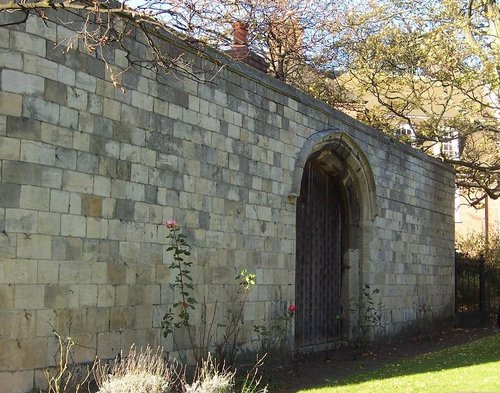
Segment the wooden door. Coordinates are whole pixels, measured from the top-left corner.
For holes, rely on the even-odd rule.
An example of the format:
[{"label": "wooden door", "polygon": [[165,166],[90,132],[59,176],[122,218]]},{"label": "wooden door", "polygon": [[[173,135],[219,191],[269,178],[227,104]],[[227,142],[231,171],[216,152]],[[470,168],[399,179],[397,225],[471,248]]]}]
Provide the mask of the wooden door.
[{"label": "wooden door", "polygon": [[297,310],[296,315],[295,336],[297,348],[325,344],[337,340],[340,335],[340,322],[341,306],[340,302],[341,286],[341,267],[342,243],[341,239],[342,219],[341,199],[339,194],[340,186],[332,176],[322,171],[317,163],[309,160],[304,169],[300,195],[297,202],[297,208],[296,223],[297,227],[296,302]]}]

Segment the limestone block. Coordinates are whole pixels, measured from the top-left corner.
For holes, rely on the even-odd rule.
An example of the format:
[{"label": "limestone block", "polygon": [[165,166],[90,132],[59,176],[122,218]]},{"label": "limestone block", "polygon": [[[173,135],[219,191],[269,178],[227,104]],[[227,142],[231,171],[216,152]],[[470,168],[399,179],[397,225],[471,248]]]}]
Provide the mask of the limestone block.
[{"label": "limestone block", "polygon": [[95,333],[108,331],[109,327],[109,308],[105,307],[92,307],[87,309],[87,326],[88,330]]},{"label": "limestone block", "polygon": [[71,191],[83,193],[87,194],[91,194],[93,190],[93,176],[91,175],[77,172],[68,170],[63,171],[63,182],[62,186],[65,191]]},{"label": "limestone block", "polygon": [[91,113],[98,115],[102,115],[103,111],[103,99],[102,97],[95,94],[90,93],[88,96],[88,105],[87,110]]},{"label": "limestone block", "polygon": [[35,75],[25,74],[27,73],[7,69],[2,70],[2,90],[13,93],[30,94],[38,95],[42,95],[45,87],[43,78]]},{"label": "limestone block", "polygon": [[89,217],[87,220],[87,237],[90,238],[103,239],[107,238],[108,226],[108,221],[104,219],[99,218]]},{"label": "limestone block", "polygon": [[121,115],[120,115],[122,123],[128,126],[137,126],[140,124],[139,117],[139,109],[130,105],[126,105],[126,103],[130,104],[132,97],[132,92],[128,91],[122,96],[126,98],[125,102],[122,104],[121,111]]},{"label": "limestone block", "polygon": [[19,234],[17,236],[17,255],[19,258],[34,259],[51,259],[51,236],[47,235],[39,235],[35,234],[31,235]]},{"label": "limestone block", "polygon": [[[136,277],[135,280],[136,284],[145,286],[153,284],[155,278],[155,274],[154,270],[151,266],[142,264],[136,266],[136,274],[135,272]],[[147,261],[142,261],[143,263],[147,263]],[[195,280],[198,277],[194,277]]]},{"label": "limestone block", "polygon": [[115,219],[117,220],[109,220],[108,223],[108,238],[114,240],[125,240],[126,236],[126,223],[124,222],[120,219]]},{"label": "limestone block", "polygon": [[61,146],[68,148],[73,148],[73,137],[75,131],[45,123],[42,123],[41,132],[41,140],[54,145]]},{"label": "limestone block", "polygon": [[133,201],[144,201],[144,198],[145,188],[143,184],[135,183],[127,183],[126,186],[126,198]]},{"label": "limestone block", "polygon": [[45,309],[41,310],[35,310],[36,326],[36,336],[45,336],[45,337],[53,335],[53,328],[56,322],[56,312],[51,309]]},{"label": "limestone block", "polygon": [[30,96],[24,96],[22,104],[22,113],[24,117],[44,121],[48,123],[55,124],[58,122],[60,113],[60,106],[54,103],[48,102],[38,97],[29,95]]},{"label": "limestone block", "polygon": [[17,237],[15,234],[11,234],[6,233],[1,236],[0,234],[0,248],[2,251],[2,256],[6,258],[15,258],[16,256],[17,242]]},{"label": "limestone block", "polygon": [[67,105],[71,108],[83,111],[87,109],[88,93],[84,90],[72,87],[67,87]]},{"label": "limestone block", "polygon": [[16,309],[25,309],[30,310],[43,309],[44,307],[45,285],[38,285],[16,284],[15,287],[15,294],[14,305]]},{"label": "limestone block", "polygon": [[23,97],[19,94],[15,94],[3,91],[0,91],[0,114],[16,116],[21,116],[23,109]]},{"label": "limestone block", "polygon": [[126,221],[133,221],[134,219],[135,205],[134,201],[127,200],[123,199],[117,199],[116,202],[115,210],[116,218]]},{"label": "limestone block", "polygon": [[137,202],[135,203],[134,216],[134,221],[139,222],[148,222],[150,217],[149,206],[149,204]]},{"label": "limestone block", "polygon": [[99,116],[95,116],[94,123],[94,127],[95,133],[104,137],[108,138],[112,138],[113,136],[113,123],[110,119],[103,117]]},{"label": "limestone block", "polygon": [[13,208],[19,207],[20,202],[21,186],[16,184],[4,183],[0,183],[0,207],[15,207]]},{"label": "limestone block", "polygon": [[21,54],[12,52],[11,50],[5,49],[0,49],[0,67],[5,68],[17,70],[21,70],[23,66],[23,62]]},{"label": "limestone block", "polygon": [[159,115],[168,116],[169,106],[169,104],[163,100],[154,98],[153,109],[153,111]]},{"label": "limestone block", "polygon": [[[92,334],[85,334],[85,332],[81,332],[77,333],[72,333],[71,337],[76,344],[73,350],[71,360],[74,364],[91,363],[95,360],[96,356],[96,335]],[[58,354],[58,343],[55,339],[53,342],[53,346],[49,346],[49,354]],[[85,368],[82,374],[86,372]]]},{"label": "limestone block", "polygon": [[70,214],[81,215],[82,213],[82,194],[76,192],[72,192],[69,196],[69,212]]},{"label": "limestone block", "polygon": [[61,316],[62,310],[69,308],[76,308],[79,304],[79,297],[78,286],[74,285],[73,286],[63,285],[47,285],[45,288],[45,292],[43,301],[45,308],[58,309],[56,317],[56,328],[60,334],[64,334],[63,331],[66,331],[65,324],[72,322],[69,320],[65,321]]},{"label": "limestone block", "polygon": [[104,218],[114,218],[115,216],[115,200],[110,198],[105,198],[103,201],[103,209],[102,214]]},{"label": "limestone block", "polygon": [[95,284],[103,284],[107,283],[107,275],[108,267],[107,263],[101,262],[96,262],[91,264],[91,282]]},{"label": "limestone block", "polygon": [[150,284],[152,285],[145,285],[143,291],[143,304],[145,305],[152,306],[150,305],[160,304],[160,285],[156,285]]},{"label": "limestone block", "polygon": [[20,156],[22,161],[53,166],[56,158],[55,149],[51,146],[44,143],[29,141],[21,141],[20,152]]},{"label": "limestone block", "polygon": [[49,167],[42,167],[41,182],[45,187],[55,188],[57,189],[61,188],[62,184],[62,170],[57,168]]},{"label": "limestone block", "polygon": [[11,259],[1,258],[2,265],[0,268],[0,278],[3,284],[37,284],[37,265],[36,261],[32,260]]},{"label": "limestone block", "polygon": [[[78,129],[78,124],[79,120],[78,111],[61,105],[60,110],[59,124],[63,127],[68,128],[74,130]],[[82,138],[82,133],[74,133],[73,136],[74,141],[73,146],[78,149],[83,150],[88,150],[88,142],[86,148],[83,146],[80,147],[79,141],[80,142]],[[87,137],[88,140],[88,134]]]},{"label": "limestone block", "polygon": [[3,115],[0,115],[0,135],[7,135],[7,116]]},{"label": "limestone block", "polygon": [[59,279],[59,263],[56,261],[52,261],[40,260],[37,264],[37,283],[42,284],[57,284]]},{"label": "limestone block", "polygon": [[97,306],[100,307],[111,307],[115,306],[115,295],[116,287],[112,285],[98,285],[97,288]]},{"label": "limestone block", "polygon": [[153,111],[153,97],[150,96],[139,92],[133,89],[132,94],[132,105],[138,107],[147,111]]},{"label": "limestone block", "polygon": [[131,168],[131,181],[133,182],[142,183],[146,183],[148,182],[148,178],[149,168],[145,166],[138,164],[132,163]]},{"label": "limestone block", "polygon": [[29,18],[26,22],[26,32],[39,36],[44,37],[49,40],[54,41],[56,40],[56,24],[47,20],[43,20],[42,18]]},{"label": "limestone block", "polygon": [[58,64],[52,61],[36,56],[25,54],[24,57],[24,71],[29,74],[39,75],[40,77],[47,78],[53,80],[58,80]]},{"label": "limestone block", "polygon": [[110,310],[110,330],[115,331],[123,329],[133,329],[136,323],[135,307],[115,307]]},{"label": "limestone block", "polygon": [[50,190],[46,188],[34,186],[26,185],[21,186],[20,203],[20,207],[25,209],[29,209],[47,211],[49,210],[50,196]]},{"label": "limestone block", "polygon": [[91,264],[87,263],[61,262],[59,266],[59,284],[63,285],[74,284],[85,284],[91,282],[92,268]]},{"label": "limestone block", "polygon": [[[14,290],[14,286],[10,283],[6,283],[8,284],[0,284],[0,309],[5,310],[13,309],[14,307],[14,297],[15,299]],[[4,280],[4,276],[1,268],[0,271],[0,281],[3,282]]]},{"label": "limestone block", "polygon": [[83,216],[90,217],[98,217],[102,216],[102,198],[97,196],[89,195],[81,195],[81,212]]},{"label": "limestone block", "polygon": [[50,194],[50,211],[55,212],[64,213],[68,213],[69,211],[70,197],[70,193],[66,191],[55,190],[53,189]]},{"label": "limestone block", "polygon": [[[150,201],[149,208],[150,214],[149,221],[154,224],[162,224],[163,220],[163,211],[161,206],[157,205],[151,205]],[[156,196],[155,198],[155,203],[156,201]]]},{"label": "limestone block", "polygon": [[42,37],[20,31],[11,31],[10,38],[10,42],[11,48],[17,50],[21,51],[25,53],[33,54],[41,57],[45,57],[46,51],[46,40]]},{"label": "limestone block", "polygon": [[86,233],[86,217],[69,214],[61,214],[61,234],[65,236],[85,237]]},{"label": "limestone block", "polygon": [[10,34],[10,30],[4,27],[1,27],[0,30],[0,47],[5,48],[9,48]]},{"label": "limestone block", "polygon": [[[87,134],[80,132],[76,132],[78,133],[74,133],[73,140],[73,148],[77,150],[83,151],[87,151],[87,153],[90,149],[90,136]],[[77,114],[76,117],[78,120],[78,112],[74,111]],[[71,126],[70,128],[77,128],[72,126]],[[63,108],[69,110],[71,110],[68,108]],[[61,119],[61,124],[63,124],[62,121]],[[61,115],[62,117],[62,113],[61,111]]]},{"label": "limestone block", "polygon": [[12,138],[0,137],[0,159],[7,160],[19,160],[20,152],[20,147],[21,145],[19,140]]},{"label": "limestone block", "polygon": [[138,163],[142,162],[141,161],[141,148],[136,146],[131,145],[126,143],[122,143],[120,147],[120,159],[123,160]]},{"label": "limestone block", "polygon": [[216,182],[212,180],[200,178],[199,177],[196,181],[195,188],[195,192],[199,194],[215,196],[216,194]]},{"label": "limestone block", "polygon": [[77,162],[76,169],[80,172],[84,172],[92,174],[97,174],[99,166],[99,161],[98,157],[94,154],[90,154],[85,152],[78,152]]},{"label": "limestone block", "polygon": [[17,338],[21,339],[35,337],[35,317],[34,312],[30,312],[26,310],[1,311],[0,312],[0,319],[2,320],[2,324],[0,324],[0,337],[5,338],[10,338],[12,339]]},{"label": "limestone block", "polygon": [[75,70],[71,68],[61,64],[58,64],[57,69],[58,72],[57,77],[57,81],[69,86],[74,86],[75,84],[76,74]]},{"label": "limestone block", "polygon": [[[94,176],[94,193],[99,196],[110,196],[111,188],[111,183],[110,179],[102,176]],[[102,215],[102,198],[96,196],[92,198],[100,201],[97,214],[96,212],[87,214],[85,215],[98,216]],[[97,205],[93,204],[94,207],[93,210],[97,209]]]},{"label": "limestone block", "polygon": [[[87,334],[87,313],[85,308],[67,308],[56,310],[56,329],[59,333],[64,335],[75,336]],[[76,294],[76,286],[72,286],[73,290]],[[57,350],[57,346],[53,349]]]},{"label": "limestone block", "polygon": [[169,103],[168,110],[168,117],[175,120],[181,120],[183,115],[183,111],[181,106],[176,105],[173,103]]},{"label": "limestone block", "polygon": [[104,98],[103,105],[103,116],[112,120],[119,121],[121,118],[121,111],[122,111],[121,107],[121,103],[114,100],[108,98]]},{"label": "limestone block", "polygon": [[60,219],[60,214],[40,211],[38,214],[38,233],[42,234],[55,235],[59,235],[61,226]]},{"label": "limestone block", "polygon": [[[94,131],[94,127],[95,117],[94,115],[85,111],[77,111],[79,115],[79,119],[78,128],[79,131],[87,133],[91,133]],[[99,142],[100,148],[104,144],[102,140],[100,140]],[[96,149],[96,152],[101,151],[101,150]]]},{"label": "limestone block", "polygon": [[78,71],[76,73],[76,77],[75,86],[81,89],[85,90],[89,92],[95,93],[96,89],[96,79],[95,77],[84,72]]},{"label": "limestone block", "polygon": [[126,241],[121,241],[120,244],[120,260],[128,264],[135,264],[139,262],[140,258],[140,243],[136,242]]},{"label": "limestone block", "polygon": [[97,304],[97,285],[80,285],[79,288],[79,306],[82,307],[95,307]]},{"label": "limestone block", "polygon": [[[33,390],[33,377],[34,371],[30,370],[28,371],[16,371],[12,372],[6,371],[0,371],[0,391],[4,393],[12,393],[27,392]],[[5,353],[6,358],[5,361],[8,361],[8,357],[14,355],[15,351],[14,347],[15,343],[12,339],[10,346],[1,345],[3,351],[9,348],[13,351],[10,353]],[[0,369],[3,369],[3,360],[5,359],[0,359]],[[29,18],[32,19],[39,19],[37,18]]]},{"label": "limestone block", "polygon": [[138,329],[148,328],[152,328],[153,312],[153,310],[151,306],[136,306],[135,309],[136,313],[135,318],[136,323],[135,327]]}]

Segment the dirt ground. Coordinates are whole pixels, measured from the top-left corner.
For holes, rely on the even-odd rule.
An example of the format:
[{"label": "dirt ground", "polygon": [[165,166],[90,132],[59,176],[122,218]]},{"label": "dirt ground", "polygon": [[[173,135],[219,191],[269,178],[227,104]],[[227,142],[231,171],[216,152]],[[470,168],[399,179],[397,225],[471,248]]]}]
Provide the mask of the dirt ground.
[{"label": "dirt ground", "polygon": [[349,348],[343,348],[297,361],[293,366],[272,371],[266,370],[263,382],[267,383],[270,392],[296,392],[301,389],[320,385],[337,380],[357,372],[374,369],[384,363],[429,352],[464,343],[488,335],[498,332],[498,328],[472,328],[470,329],[457,329],[441,332],[432,337],[421,337],[393,342],[377,347],[371,348],[362,355],[357,357]]}]

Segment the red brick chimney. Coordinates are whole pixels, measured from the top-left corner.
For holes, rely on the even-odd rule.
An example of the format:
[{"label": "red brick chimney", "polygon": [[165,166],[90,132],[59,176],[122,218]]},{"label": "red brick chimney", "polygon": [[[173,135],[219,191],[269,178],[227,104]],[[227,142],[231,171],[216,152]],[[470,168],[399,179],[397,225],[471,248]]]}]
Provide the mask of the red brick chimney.
[{"label": "red brick chimney", "polygon": [[232,24],[233,30],[233,38],[231,48],[230,50],[226,51],[232,58],[247,64],[261,71],[266,72],[268,68],[268,65],[265,59],[252,51],[250,49],[248,45],[248,23],[238,21]]},{"label": "red brick chimney", "polygon": [[243,21],[238,21],[232,24],[233,30],[233,47],[236,46],[248,46],[248,23],[242,22]]}]

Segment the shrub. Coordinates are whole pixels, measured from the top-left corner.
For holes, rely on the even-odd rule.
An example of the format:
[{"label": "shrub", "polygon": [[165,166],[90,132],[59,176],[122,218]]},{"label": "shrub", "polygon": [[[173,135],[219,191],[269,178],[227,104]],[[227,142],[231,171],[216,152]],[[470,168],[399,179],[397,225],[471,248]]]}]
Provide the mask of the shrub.
[{"label": "shrub", "polygon": [[94,368],[94,373],[97,384],[99,388],[99,393],[166,393],[170,392],[176,375],[172,367],[168,366],[160,354],[162,349],[158,348],[154,353],[149,346],[144,350],[137,352],[135,346],[132,346],[127,356],[123,356],[117,357],[112,365],[106,364],[96,361]]},{"label": "shrub", "polygon": [[233,392],[234,382],[234,373],[224,367],[219,367],[209,354],[207,358],[202,363],[198,371],[194,381],[191,385],[187,384],[185,385],[184,389],[186,393],[228,393]]},{"label": "shrub", "polygon": [[459,252],[473,258],[478,258],[480,254],[484,255],[487,265],[500,270],[500,223],[497,223],[497,231],[492,231],[489,235],[488,242],[486,241],[484,233],[472,231],[463,236],[458,237],[456,241],[456,247]]}]

